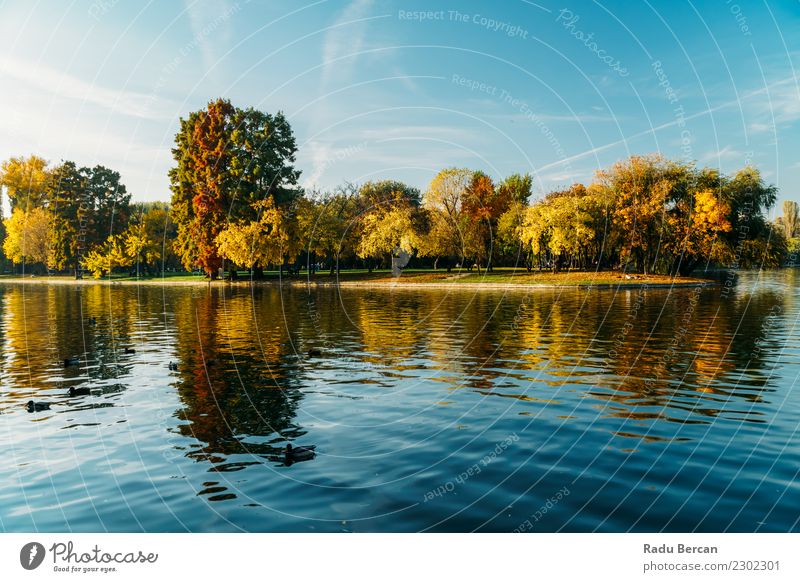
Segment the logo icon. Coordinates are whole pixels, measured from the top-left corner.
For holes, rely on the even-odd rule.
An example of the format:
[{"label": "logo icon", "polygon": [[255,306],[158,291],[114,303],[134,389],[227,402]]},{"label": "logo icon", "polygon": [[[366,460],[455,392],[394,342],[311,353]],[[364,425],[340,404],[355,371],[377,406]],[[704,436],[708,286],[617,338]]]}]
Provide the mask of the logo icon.
[{"label": "logo icon", "polygon": [[23,568],[27,570],[33,570],[40,566],[45,557],[45,549],[43,545],[37,542],[30,542],[23,546],[20,552],[20,562]]}]

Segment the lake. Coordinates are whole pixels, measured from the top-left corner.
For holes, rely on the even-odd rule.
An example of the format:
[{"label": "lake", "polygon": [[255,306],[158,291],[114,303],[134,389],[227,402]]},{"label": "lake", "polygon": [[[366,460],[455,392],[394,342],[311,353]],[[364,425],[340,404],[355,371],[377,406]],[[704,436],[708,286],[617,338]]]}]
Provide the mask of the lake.
[{"label": "lake", "polygon": [[[800,370],[800,272],[792,269],[767,273],[740,272],[736,287],[596,290],[576,289],[486,290],[193,286],[161,286],[0,284],[0,445],[0,530],[8,532],[32,531],[213,532],[244,531],[350,532],[483,531],[495,532],[798,531],[800,516],[800,397],[795,387]],[[282,454],[286,444],[317,446],[315,458],[292,463]],[[50,402],[51,410],[29,413],[25,404],[30,400]],[[79,365],[65,367],[64,358],[79,355]]]}]

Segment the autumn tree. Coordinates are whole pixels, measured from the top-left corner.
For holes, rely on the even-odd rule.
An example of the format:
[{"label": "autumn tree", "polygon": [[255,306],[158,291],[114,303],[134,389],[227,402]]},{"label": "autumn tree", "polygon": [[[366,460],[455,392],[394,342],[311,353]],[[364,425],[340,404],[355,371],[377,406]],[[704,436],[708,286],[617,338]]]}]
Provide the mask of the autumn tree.
[{"label": "autumn tree", "polygon": [[670,273],[685,275],[689,274],[702,262],[708,263],[712,261],[723,263],[728,259],[727,249],[719,237],[731,231],[732,227],[730,222],[731,208],[729,203],[720,197],[717,192],[706,189],[692,192],[691,196],[676,202],[667,212],[667,219],[669,223],[669,236],[664,239],[664,255],[672,263],[669,268]]},{"label": "autumn tree", "polygon": [[786,200],[783,203],[783,216],[778,218],[776,222],[783,232],[786,238],[790,239],[800,235],[800,211],[797,202]]},{"label": "autumn tree", "polygon": [[24,211],[21,205],[12,211],[12,216],[3,222],[7,233],[3,243],[3,249],[6,256],[15,263],[19,264],[32,263],[40,263],[47,266],[50,262],[50,239],[52,223],[52,216],[46,209],[39,207]]},{"label": "autumn tree", "polygon": [[358,256],[368,260],[368,269],[372,271],[373,265],[370,259],[382,260],[388,257],[395,256],[401,251],[411,254],[419,247],[420,207],[420,191],[401,182],[392,180],[367,182],[358,189],[359,218],[357,225],[359,241],[357,251]]},{"label": "autumn tree", "polygon": [[599,213],[596,199],[583,184],[577,184],[565,190],[551,192],[543,199],[535,203],[528,209],[520,227],[521,238],[525,245],[536,258],[539,266],[545,263],[550,264],[555,273],[566,266],[583,269],[600,262],[599,250],[595,243],[597,237],[602,235],[602,230],[598,226]]},{"label": "autumn tree", "polygon": [[175,269],[179,263],[172,247],[177,232],[169,216],[169,206],[162,202],[152,202],[150,203],[137,203],[132,209],[128,227],[122,234],[125,252],[131,261],[131,265],[135,267],[137,276],[143,271],[148,274],[155,274],[163,271],[168,268]]},{"label": "autumn tree", "polygon": [[598,184],[603,188],[606,198],[611,201],[614,208],[613,221],[622,238],[621,260],[624,264],[631,260],[637,270],[646,274],[655,268],[662,238],[665,234],[667,207],[689,195],[688,166],[667,160],[659,155],[635,156],[617,163],[609,169],[597,173]]},{"label": "autumn tree", "polygon": [[[172,153],[177,165],[170,172],[172,199],[172,217],[177,227],[176,250],[187,269],[199,266],[214,279],[223,262],[218,246],[218,235],[232,222],[236,228],[259,221],[260,204],[268,199],[277,208],[290,205],[298,194],[296,184],[300,173],[293,168],[296,146],[289,124],[281,114],[274,116],[251,109],[237,109],[227,100],[219,99],[209,103],[205,110],[194,112],[182,121]],[[232,240],[229,235],[227,253],[232,256],[248,256],[249,249],[231,250]],[[237,237],[240,242],[247,238]]]},{"label": "autumn tree", "polygon": [[327,194],[315,193],[298,200],[298,221],[303,248],[311,255],[323,257],[328,261],[331,276],[338,270],[343,259],[355,255],[361,231],[360,218],[361,211],[356,186],[346,184]]},{"label": "autumn tree", "polygon": [[451,259],[458,258],[464,265],[472,242],[471,235],[467,230],[469,221],[464,211],[464,201],[474,173],[470,170],[461,168],[449,168],[439,172],[432,180],[424,196],[424,207],[428,214],[429,230],[421,245],[420,254],[435,258],[434,265],[437,266],[440,258],[447,260],[448,272],[451,268]]},{"label": "autumn tree", "polygon": [[0,185],[5,187],[9,199],[10,207],[12,211],[18,207],[27,210],[44,206],[45,191],[49,176],[49,171],[47,167],[47,161],[40,157],[32,155],[26,158],[22,157],[13,157],[3,163],[0,169]]},{"label": "autumn tree", "polygon": [[94,278],[100,278],[107,274],[110,275],[115,268],[122,267],[129,267],[132,261],[125,247],[125,238],[122,234],[110,235],[100,247],[94,249],[87,254],[83,262],[83,267],[93,274]]},{"label": "autumn tree", "polygon": [[258,213],[258,219],[253,221],[241,221],[229,224],[218,234],[216,242],[218,246],[220,255],[238,265],[251,269],[255,265],[282,264],[290,245],[290,237],[289,226],[286,221],[286,217],[276,206],[271,197],[254,204],[254,208]]},{"label": "autumn tree", "polygon": [[[382,259],[386,257],[395,257],[405,252],[409,256],[415,253],[420,246],[420,216],[416,207],[405,205],[393,205],[384,207],[377,207],[362,217],[362,234],[357,248],[358,256],[367,259]],[[372,270],[371,262],[368,269]]]}]

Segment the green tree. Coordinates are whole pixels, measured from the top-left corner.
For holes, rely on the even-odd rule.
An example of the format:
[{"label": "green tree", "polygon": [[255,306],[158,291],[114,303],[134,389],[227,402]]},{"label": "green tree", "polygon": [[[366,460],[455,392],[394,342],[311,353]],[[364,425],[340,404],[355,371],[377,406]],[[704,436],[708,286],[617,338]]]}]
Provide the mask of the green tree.
[{"label": "green tree", "polygon": [[90,168],[81,168],[80,172],[84,176],[85,184],[85,191],[79,204],[78,213],[80,222],[86,226],[86,247],[91,248],[102,243],[111,234],[122,232],[127,227],[129,218],[131,196],[122,182],[120,173],[100,165]]},{"label": "green tree", "polygon": [[268,199],[286,214],[294,212],[293,202],[298,196],[296,185],[300,173],[293,168],[296,146],[288,121],[280,113],[274,116],[250,109],[237,109],[227,100],[219,99],[209,103],[205,110],[194,112],[181,121],[173,156],[177,164],[170,172],[172,199],[172,218],[177,227],[176,251],[187,269],[199,266],[214,279],[223,261],[218,248],[218,236],[232,220],[238,229],[249,223],[258,222],[260,204]]},{"label": "green tree", "polygon": [[81,205],[85,200],[84,195],[86,191],[86,175],[73,161],[67,161],[53,169],[45,186],[45,196],[47,207],[53,216],[51,246],[52,244],[51,267],[55,270],[63,270],[69,267],[77,271],[82,254],[88,251],[87,244],[89,239],[88,224],[90,211],[85,205],[82,210]]},{"label": "green tree", "polygon": [[501,195],[510,202],[515,202],[523,204],[527,204],[532,192],[532,177],[528,174],[512,174],[503,180],[496,188]]}]

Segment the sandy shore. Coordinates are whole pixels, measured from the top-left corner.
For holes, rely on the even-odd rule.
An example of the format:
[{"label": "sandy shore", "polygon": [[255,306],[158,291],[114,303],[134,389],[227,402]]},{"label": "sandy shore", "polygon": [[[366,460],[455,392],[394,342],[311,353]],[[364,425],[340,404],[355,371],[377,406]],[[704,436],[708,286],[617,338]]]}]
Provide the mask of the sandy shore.
[{"label": "sandy shore", "polygon": [[64,277],[41,277],[17,278],[0,278],[0,284],[27,285],[91,285],[114,286],[206,286],[221,286],[246,287],[252,285],[303,287],[326,287],[388,289],[438,289],[461,290],[513,290],[522,291],[534,289],[630,289],[643,287],[664,289],[675,288],[719,286],[719,282],[698,280],[691,281],[659,282],[644,280],[622,280],[618,283],[584,283],[566,282],[562,284],[554,283],[538,283],[446,282],[417,282],[397,280],[353,281],[317,281],[309,282],[306,278],[252,281],[248,279],[233,281],[186,280],[156,279],[115,281],[92,279],[77,280]]}]

